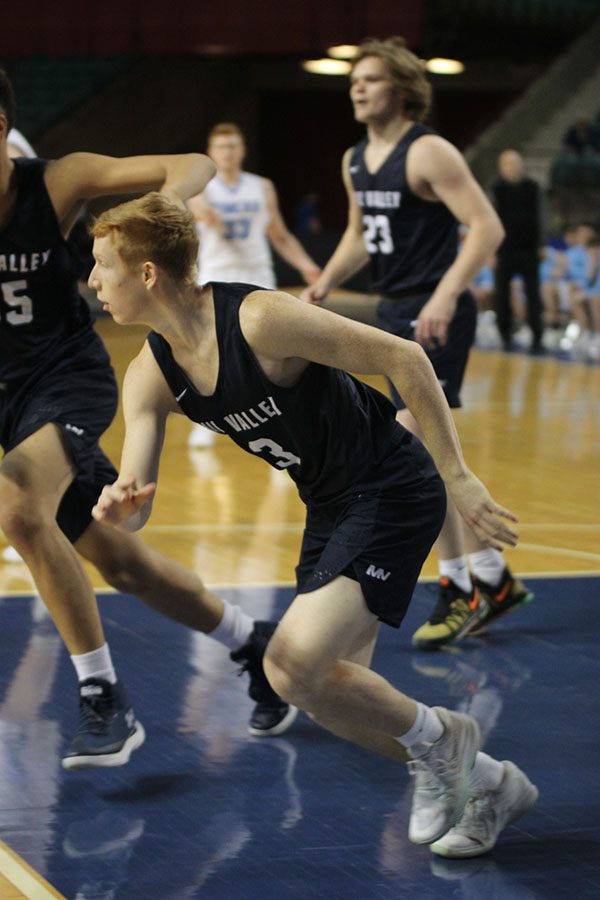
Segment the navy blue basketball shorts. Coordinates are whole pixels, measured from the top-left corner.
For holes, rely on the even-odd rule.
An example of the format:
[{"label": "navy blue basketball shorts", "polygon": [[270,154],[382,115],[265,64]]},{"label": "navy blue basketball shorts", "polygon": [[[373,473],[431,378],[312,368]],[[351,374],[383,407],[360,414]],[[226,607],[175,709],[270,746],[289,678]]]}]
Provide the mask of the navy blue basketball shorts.
[{"label": "navy blue basketball shorts", "polygon": [[[449,326],[446,344],[426,351],[451,408],[461,407],[460,393],[470,350],[473,344],[475,336],[477,314],[475,301],[470,292],[465,290],[458,299],[456,312]],[[428,293],[398,299],[381,298],[377,310],[377,321],[380,328],[399,337],[414,340],[415,322],[422,308],[432,295]],[[392,383],[388,381],[392,400],[398,409],[404,409],[406,405]]]},{"label": "navy blue basketball shorts", "polygon": [[422,567],[441,529],[446,513],[446,493],[444,484],[432,465],[432,471],[410,486],[368,487],[334,502],[310,504],[307,508],[307,516],[299,562],[296,571],[298,593],[309,593],[344,575],[359,582],[368,609],[383,622],[398,628],[407,610]]},{"label": "navy blue basketball shorts", "polygon": [[115,468],[98,446],[99,439],[112,421],[117,410],[118,390],[112,369],[109,365],[85,369],[60,365],[35,382],[29,379],[18,386],[0,389],[0,444],[7,454],[49,422],[59,427],[77,470],[77,475],[63,496],[57,514],[57,522],[69,540],[74,543],[91,523],[91,511],[104,485],[114,482],[117,476]]}]

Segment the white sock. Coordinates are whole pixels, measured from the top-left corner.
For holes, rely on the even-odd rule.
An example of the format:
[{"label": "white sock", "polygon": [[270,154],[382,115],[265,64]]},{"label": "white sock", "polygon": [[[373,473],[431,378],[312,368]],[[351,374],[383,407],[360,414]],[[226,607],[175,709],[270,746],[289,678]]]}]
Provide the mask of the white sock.
[{"label": "white sock", "polygon": [[470,593],[472,589],[472,584],[467,562],[466,556],[464,555],[452,559],[438,560],[439,575],[447,577],[451,580],[462,590],[466,593]]},{"label": "white sock", "polygon": [[439,718],[433,709],[417,701],[417,713],[415,722],[408,732],[395,738],[400,743],[408,750],[412,750],[411,755],[420,755],[426,751],[430,745],[438,740],[444,732],[444,728]]},{"label": "white sock", "polygon": [[469,564],[474,575],[479,579],[492,587],[497,587],[500,583],[505,567],[504,559],[501,552],[493,548],[488,548],[468,555]]},{"label": "white sock", "polygon": [[254,622],[253,618],[246,614],[239,606],[230,604],[224,601],[224,611],[222,619],[213,631],[209,632],[209,636],[224,645],[231,650],[235,650],[239,649],[249,641],[254,626]]},{"label": "white sock", "polygon": [[469,784],[470,792],[477,794],[481,794],[488,791],[492,791],[498,788],[504,777],[504,768],[501,763],[483,752],[479,751],[476,756],[475,764],[469,774]]},{"label": "white sock", "polygon": [[84,654],[76,655],[71,655],[71,659],[75,668],[79,682],[81,682],[89,678],[100,678],[105,680],[112,684],[116,684],[117,678],[113,665],[109,648],[106,642],[104,645],[93,651]]}]

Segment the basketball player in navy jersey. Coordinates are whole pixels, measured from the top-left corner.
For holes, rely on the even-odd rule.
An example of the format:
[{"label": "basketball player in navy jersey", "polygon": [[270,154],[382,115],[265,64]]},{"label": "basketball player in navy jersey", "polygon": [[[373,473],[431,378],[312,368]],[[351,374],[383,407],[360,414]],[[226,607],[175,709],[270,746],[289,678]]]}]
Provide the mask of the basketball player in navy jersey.
[{"label": "basketball player in navy jersey", "polygon": [[121,159],[79,152],[49,163],[36,159],[10,159],[6,140],[15,118],[14,94],[6,74],[0,69],[0,442],[5,454],[0,464],[0,527],[25,562],[71,656],[80,684],[80,725],[62,763],[67,768],[121,765],[144,740],[144,730],[136,719],[117,676],[106,643],[92,586],[76,553],[93,562],[107,582],[122,592],[135,594],[158,611],[211,636],[230,648],[233,658],[249,668],[252,698],[258,701],[250,725],[253,734],[277,733],[288,725],[295,713],[273,694],[263,674],[260,659],[274,627],[271,623],[256,623],[239,608],[225,603],[209,592],[195,574],[150,549],[134,536],[116,538],[114,531],[92,520],[91,509],[103,484],[113,482],[116,472],[96,443],[116,413],[117,388],[107,352],[92,325],[89,309],[76,290],[79,268],[66,239],[84,201],[101,195],[140,192],[153,187],[183,200],[201,191],[215,171],[213,163],[203,155],[133,157]]},{"label": "basketball player in navy jersey", "polygon": [[[377,310],[379,327],[393,334],[418,341],[425,347],[451,409],[461,406],[459,394],[476,325],[476,305],[466,287],[500,243],[503,233],[500,221],[457,149],[422,123],[429,110],[431,90],[421,61],[407,50],[402,39],[366,40],[353,61],[350,93],[356,120],[367,125],[367,136],[343,156],[342,171],[349,199],[349,221],[343,237],[318,280],[303,291],[302,299],[319,304],[329,292],[370,262],[373,292],[380,297]],[[440,574],[439,601],[430,619],[412,637],[418,647],[435,648],[482,627],[499,615],[532,599],[532,595],[508,570],[499,551],[484,542],[464,525],[450,497],[447,516],[437,544]],[[393,385],[389,385],[399,421],[417,435],[423,437],[416,420]],[[457,256],[458,222],[469,228],[461,251]]]},{"label": "basketball player in navy jersey", "polygon": [[[155,192],[104,213],[93,226],[95,264],[88,283],[118,324],[143,323],[153,329],[139,355],[128,367],[123,394],[126,434],[118,480],[104,489],[93,512],[96,519],[130,531],[141,528],[150,515],[167,417],[176,412],[229,437],[243,450],[290,474],[308,510],[297,576],[298,592],[267,647],[264,670],[274,690],[334,733],[400,762],[409,759],[416,781],[409,831],[410,839],[448,855],[477,855],[491,848],[503,826],[534,804],[538,791],[514,764],[499,762],[479,751],[479,730],[473,718],[413,701],[369,669],[380,621],[398,628],[403,619],[422,565],[443,523],[447,492],[480,539],[497,548],[516,544],[517,536],[508,523],[516,517],[496,504],[465,464],[447,402],[423,349],[417,344],[311,306],[287,294],[240,283],[197,285],[194,280],[198,238],[191,213]],[[405,399],[424,434],[431,452],[395,419],[395,407],[386,397],[346,372],[386,375]],[[458,832],[467,817],[468,833]]]}]

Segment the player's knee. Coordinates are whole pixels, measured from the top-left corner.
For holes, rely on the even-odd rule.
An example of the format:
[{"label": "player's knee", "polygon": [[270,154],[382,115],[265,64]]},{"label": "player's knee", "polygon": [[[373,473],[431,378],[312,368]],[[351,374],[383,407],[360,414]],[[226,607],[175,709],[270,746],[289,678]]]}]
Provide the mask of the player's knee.
[{"label": "player's knee", "polygon": [[273,652],[269,646],[263,662],[265,674],[272,688],[283,700],[305,710],[311,710],[316,702],[317,684],[314,671],[307,661],[297,658],[293,658],[280,649]]},{"label": "player's knee", "polygon": [[141,558],[143,554],[143,545],[131,535],[124,532],[116,532],[111,529],[105,530],[96,529],[90,533],[90,539],[86,545],[84,555],[92,562],[108,585],[121,593],[138,594],[140,585],[143,581],[148,582],[148,575],[147,566]]},{"label": "player's knee", "polygon": [[37,533],[42,523],[42,506],[39,499],[31,494],[19,481],[0,476],[0,527],[10,541],[15,546],[15,540],[21,541]]},{"label": "player's knee", "polygon": [[11,544],[17,549],[35,540],[37,536],[45,525],[44,517],[34,498],[27,497],[26,492],[15,490],[0,491],[0,527]]}]

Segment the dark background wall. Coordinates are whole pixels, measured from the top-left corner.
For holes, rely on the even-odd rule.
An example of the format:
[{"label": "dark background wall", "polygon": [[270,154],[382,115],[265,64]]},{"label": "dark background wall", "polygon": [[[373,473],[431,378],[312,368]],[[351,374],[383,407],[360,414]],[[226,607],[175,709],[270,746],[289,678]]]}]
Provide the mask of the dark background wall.
[{"label": "dark background wall", "polygon": [[28,0],[25,10],[22,4],[3,4],[0,40],[0,56],[17,56],[30,53],[47,54],[82,54],[200,52],[208,48],[232,53],[308,53],[316,47],[357,40],[369,34],[402,33],[413,46],[419,44],[424,0],[273,0],[222,0],[216,3],[192,2],[185,0],[103,0],[99,3],[87,4],[77,0]]},{"label": "dark background wall", "polygon": [[[217,121],[234,120],[246,131],[248,150],[247,167],[275,180],[284,213],[292,224],[296,203],[310,190],[319,192],[324,227],[338,230],[344,226],[346,205],[339,169],[342,152],[362,135],[362,129],[353,122],[346,78],[310,75],[299,67],[302,59],[321,55],[330,43],[355,42],[368,35],[402,34],[415,52],[424,57],[440,54],[460,56],[466,63],[465,74],[451,78],[431,76],[435,96],[430,123],[463,150],[555,57],[585,26],[595,7],[586,0],[453,0],[263,0],[259,3],[231,0],[209,5],[181,0],[104,0],[99,4],[82,4],[80,0],[29,0],[28,5],[4,4],[0,34],[0,60],[14,73],[22,112],[27,114],[36,94],[27,92],[27,77],[37,79],[37,101],[43,114],[26,132],[41,155],[51,158],[79,148],[117,155],[156,152],[180,152],[205,149],[206,134]],[[92,88],[85,90],[85,63],[100,62],[118,62],[113,76],[95,81]],[[68,103],[50,110],[59,93],[82,82]],[[51,62],[62,70],[54,82]]]}]

